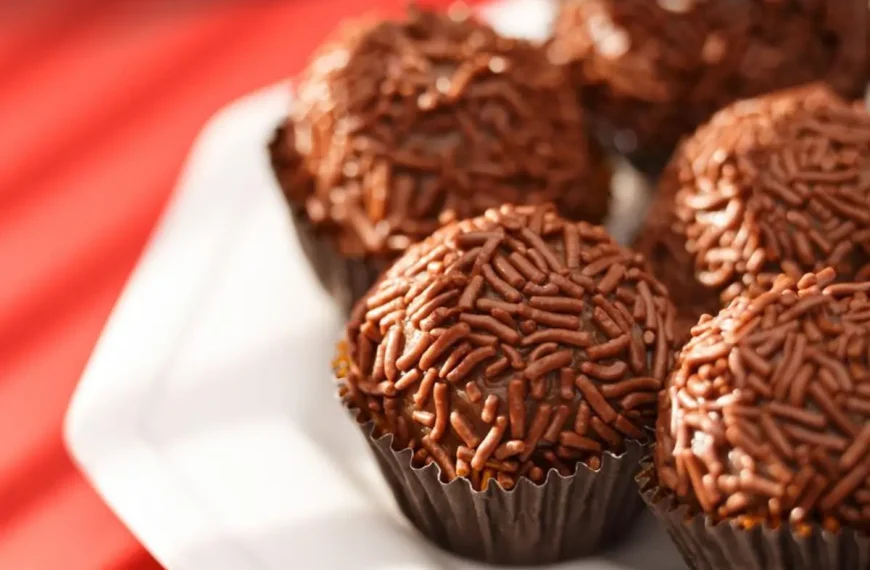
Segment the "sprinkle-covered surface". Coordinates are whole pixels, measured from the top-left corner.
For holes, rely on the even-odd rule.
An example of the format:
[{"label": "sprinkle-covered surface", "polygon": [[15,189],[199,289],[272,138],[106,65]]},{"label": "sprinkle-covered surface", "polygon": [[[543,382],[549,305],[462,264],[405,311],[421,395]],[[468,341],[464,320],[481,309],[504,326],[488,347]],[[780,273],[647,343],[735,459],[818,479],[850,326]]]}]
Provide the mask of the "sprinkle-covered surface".
[{"label": "sprinkle-covered surface", "polygon": [[361,420],[374,420],[377,434],[393,433],[396,448],[412,447],[416,464],[437,463],[445,480],[468,476],[475,488],[482,489],[492,477],[509,490],[523,474],[540,483],[551,467],[568,476],[579,461],[597,469],[603,451],[622,452],[626,439],[646,440],[645,428],[654,426],[658,394],[671,363],[674,347],[672,324],[675,313],[663,286],[650,275],[641,256],[615,243],[602,228],[561,218],[550,207],[503,207],[476,218],[448,225],[406,252],[356,307],[347,330],[347,358],[340,360],[338,373],[345,403],[361,411]]},{"label": "sprinkle-covered surface", "polygon": [[343,256],[393,259],[413,243],[427,236],[443,222],[474,216],[505,203],[553,203],[570,218],[601,222],[608,210],[610,172],[600,150],[592,148],[586,139],[574,89],[561,68],[548,62],[543,50],[526,41],[500,37],[490,28],[456,9],[443,15],[412,8],[404,21],[351,21],[315,55],[299,85],[290,118],[271,151],[287,198],[303,210],[317,231],[332,238]]},{"label": "sprinkle-covered surface", "polygon": [[703,318],[678,358],[664,394],[657,426],[655,459],[658,482],[681,502],[712,516],[715,520],[736,519],[749,525],[762,521],[772,525],[818,523],[833,531],[843,525],[866,530],[870,527],[870,354],[870,283],[834,283],[834,271],[827,269],[795,280],[783,275],[764,294],[740,296],[714,318]]},{"label": "sprinkle-covered surface", "polygon": [[797,281],[803,273],[832,266],[843,280],[870,278],[870,114],[856,105],[848,104],[823,87],[809,86],[736,103],[721,111],[681,145],[662,177],[658,194],[635,246],[645,254],[657,276],[678,296],[674,298],[683,321],[692,323],[703,313],[713,314],[744,290],[756,293],[770,287],[775,276],[783,271]]},{"label": "sprinkle-covered surface", "polygon": [[866,83],[867,2],[862,0],[564,0],[561,5],[549,54],[553,61],[568,64],[575,84],[582,85],[583,103],[596,127],[621,151],[630,154],[636,151],[666,157],[682,136],[690,133],[717,110],[732,101],[825,78],[842,94],[857,97],[863,94]]}]

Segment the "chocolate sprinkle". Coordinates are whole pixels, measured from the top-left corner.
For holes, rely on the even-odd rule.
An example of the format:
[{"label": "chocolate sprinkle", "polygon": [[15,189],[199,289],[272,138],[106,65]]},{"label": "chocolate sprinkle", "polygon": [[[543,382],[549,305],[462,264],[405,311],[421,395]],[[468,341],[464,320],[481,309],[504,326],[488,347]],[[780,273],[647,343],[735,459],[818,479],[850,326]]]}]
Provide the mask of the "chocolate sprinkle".
[{"label": "chocolate sprinkle", "polygon": [[[783,271],[798,280],[804,272],[834,267],[842,280],[870,278],[870,113],[849,105],[818,85],[739,102],[721,111],[681,145],[659,184],[659,193],[636,244],[671,291],[681,292],[677,300],[684,331],[703,313],[713,314],[746,289],[756,294],[770,287],[775,276]],[[812,308],[808,303],[824,302],[817,298],[797,303],[780,321],[787,322]],[[827,322],[808,322],[808,335],[815,335],[814,326],[824,332]],[[774,298],[758,294],[754,303],[765,304]],[[758,366],[750,355],[747,366]]]},{"label": "chocolate sprinkle", "polygon": [[[648,332],[665,339],[666,313],[674,311],[662,288],[649,274],[642,257],[618,245],[603,231],[584,222],[572,222],[559,217],[551,206],[504,206],[477,218],[448,224],[426,240],[409,248],[354,310],[347,331],[347,364],[339,375],[347,405],[361,410],[361,421],[374,421],[377,434],[393,433],[396,448],[423,446],[449,481],[454,475],[468,477],[479,490],[491,480],[512,488],[520,471],[534,478],[536,468],[570,474],[577,462],[600,466],[602,452],[622,453],[627,439],[644,441],[644,430],[653,426],[657,396],[675,351],[671,342],[649,345],[643,340]],[[520,294],[535,272],[497,270],[500,259],[518,267],[517,258],[536,266],[541,263],[542,284],[555,288],[552,296]],[[642,317],[620,312],[617,289],[639,297],[642,283],[650,304]],[[410,314],[437,299],[446,316],[437,328],[426,331]],[[591,287],[575,297],[557,283],[577,285],[574,276],[593,266],[595,276],[580,280]],[[385,412],[387,400],[398,403],[396,414],[406,422],[407,435],[397,434]],[[372,340],[362,331],[382,329],[382,321],[395,312],[406,316],[392,324],[382,339]],[[463,259],[481,243],[498,243],[487,255],[481,248],[474,263]],[[595,316],[604,305],[614,315],[605,327]],[[513,283],[487,278],[488,271],[510,277]],[[474,348],[474,335],[494,339]],[[642,355],[633,368],[626,363],[635,353]],[[600,259],[609,259],[609,266],[598,269]],[[569,250],[564,236],[574,236]],[[595,288],[606,279],[604,293]],[[532,260],[532,251],[539,253],[539,262]],[[393,374],[397,382],[380,379]],[[647,314],[655,316],[649,329]],[[620,327],[616,336],[609,327]]]},{"label": "chocolate sprinkle", "polygon": [[[831,285],[836,273],[830,268],[797,280],[781,274],[766,293],[741,295],[715,317],[706,319],[693,329],[692,337],[679,356],[663,396],[657,427],[656,466],[659,482],[676,494],[679,501],[718,519],[731,518],[749,526],[761,520],[775,527],[781,524],[849,524],[866,532],[870,527],[870,511],[862,510],[862,499],[870,490],[870,410],[856,410],[847,404],[856,398],[861,384],[870,381],[870,355],[865,351],[834,355],[845,339],[870,340],[870,327],[853,323],[847,317],[870,308],[870,283]],[[796,323],[783,346],[768,357],[766,369],[753,371],[746,356],[766,341],[767,332],[780,330],[784,323]],[[800,326],[806,322],[835,324],[818,339],[809,339]],[[842,369],[846,381],[829,383],[821,379],[825,370],[836,376],[832,368]],[[760,314],[772,317],[755,325]]]},{"label": "chocolate sprinkle", "polygon": [[634,155],[652,170],[658,169],[682,136],[690,133],[715,112],[733,101],[823,79],[845,96],[857,98],[863,94],[867,79],[868,53],[868,27],[867,4],[864,0],[779,0],[775,1],[693,0],[563,0],[549,49],[550,60],[568,65],[575,84],[582,86],[582,101],[592,125],[607,142],[625,154]]},{"label": "chocolate sprinkle", "polygon": [[[289,202],[303,208],[318,234],[333,238],[339,252],[346,257],[392,260],[411,244],[433,232],[442,222],[473,216],[504,203],[554,203],[570,218],[601,222],[608,209],[610,172],[601,154],[586,140],[575,93],[561,68],[548,62],[542,49],[526,41],[501,37],[486,25],[469,18],[443,15],[412,7],[403,21],[351,21],[316,53],[300,81],[289,119],[273,148],[273,161]],[[524,268],[510,266],[504,258],[486,266],[509,285]],[[498,243],[485,243],[475,236],[475,245],[494,248]]]}]

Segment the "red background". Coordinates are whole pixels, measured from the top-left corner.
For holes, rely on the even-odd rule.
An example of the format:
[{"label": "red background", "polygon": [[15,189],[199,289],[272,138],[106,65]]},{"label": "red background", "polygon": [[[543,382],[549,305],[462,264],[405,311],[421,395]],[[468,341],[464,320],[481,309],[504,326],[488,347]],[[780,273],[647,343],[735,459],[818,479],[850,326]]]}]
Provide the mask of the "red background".
[{"label": "red background", "polygon": [[294,74],[339,17],[360,13],[375,4],[393,14],[401,8],[402,0],[0,0],[0,434],[0,568],[20,570],[159,569],[77,472],[61,443],[62,416],[91,350],[172,189],[191,142],[205,121],[224,104],[247,92]]}]

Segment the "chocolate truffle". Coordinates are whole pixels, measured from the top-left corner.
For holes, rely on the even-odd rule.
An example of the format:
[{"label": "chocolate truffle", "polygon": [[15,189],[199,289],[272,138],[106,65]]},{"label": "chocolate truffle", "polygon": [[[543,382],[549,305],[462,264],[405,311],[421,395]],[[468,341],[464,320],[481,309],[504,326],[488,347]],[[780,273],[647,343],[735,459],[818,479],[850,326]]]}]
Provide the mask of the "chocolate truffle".
[{"label": "chocolate truffle", "polygon": [[[660,495],[672,496],[677,505],[688,505],[690,515],[700,513],[712,522],[729,521],[716,530],[711,524],[694,526],[694,533],[723,533],[748,531],[764,523],[769,528],[787,527],[804,538],[822,529],[835,533],[844,528],[865,532],[870,529],[870,375],[870,283],[833,283],[835,275],[831,268],[795,280],[782,274],[767,292],[741,295],[715,317],[704,317],[677,359],[664,393],[656,433],[655,464]],[[710,561],[735,544],[748,544],[752,541],[709,542]],[[684,512],[669,515],[678,535],[690,532]],[[743,560],[732,568],[780,568],[779,564],[754,564]],[[828,568],[818,557],[814,566],[794,561],[785,568]],[[769,558],[778,547],[758,555]],[[692,567],[733,567],[701,564]],[[858,568],[847,564],[835,568]]]},{"label": "chocolate truffle", "polygon": [[816,80],[827,80],[844,95],[858,97],[865,91],[866,3],[861,0],[809,1],[800,0],[754,1],[712,0],[564,0],[561,5],[549,51],[552,61],[569,65],[574,83],[582,87],[582,103],[588,112],[588,120],[604,140],[632,158],[642,169],[657,173],[681,137],[688,134],[720,108],[733,101]]},{"label": "chocolate truffle", "polygon": [[642,257],[616,244],[601,227],[566,221],[547,208],[504,207],[472,220],[451,224],[406,252],[356,308],[347,332],[352,364],[345,382],[354,405],[370,411],[380,428],[394,434],[400,447],[413,443],[439,464],[447,481],[457,476],[471,476],[479,488],[486,484],[480,477],[489,470],[506,487],[513,486],[518,471],[541,481],[542,470],[554,468],[568,475],[577,461],[600,457],[603,450],[621,451],[625,437],[644,439],[643,427],[652,425],[657,391],[666,374],[673,340],[667,328],[673,313],[664,288],[647,273]]},{"label": "chocolate truffle", "polygon": [[635,245],[646,256],[658,277],[674,292],[681,323],[695,322],[702,313],[713,314],[745,289],[756,291],[769,287],[775,275],[784,272],[797,279],[805,272],[833,266],[842,280],[862,280],[870,276],[870,116],[863,108],[849,105],[821,86],[810,86],[735,103],[718,113],[680,146],[660,181],[658,194]]},{"label": "chocolate truffle", "polygon": [[451,17],[412,8],[404,21],[351,21],[315,55],[299,85],[290,116],[271,147],[273,164],[290,205],[320,237],[332,242],[341,258],[365,261],[379,272],[412,243],[427,236],[445,221],[473,216],[504,203],[554,203],[569,218],[600,222],[609,210],[609,170],[600,150],[592,148],[585,137],[580,111],[576,107],[576,94],[563,69],[548,62],[544,50],[526,41],[499,37],[490,27],[464,16]]},{"label": "chocolate truffle", "polygon": [[[674,338],[669,328],[675,312],[662,286],[650,275],[641,256],[615,243],[601,227],[561,219],[551,207],[505,206],[474,219],[448,224],[424,241],[409,248],[356,307],[346,332],[350,358],[341,380],[345,402],[374,424],[374,437],[390,433],[394,449],[412,448],[414,465],[438,464],[443,482],[465,478],[473,489],[483,491],[497,483],[503,491],[513,489],[522,478],[543,484],[550,470],[571,478],[583,462],[587,476],[602,468],[603,457],[624,452],[628,441],[646,441],[645,429],[654,425],[658,394],[671,362]],[[637,463],[621,468],[630,481]]]}]

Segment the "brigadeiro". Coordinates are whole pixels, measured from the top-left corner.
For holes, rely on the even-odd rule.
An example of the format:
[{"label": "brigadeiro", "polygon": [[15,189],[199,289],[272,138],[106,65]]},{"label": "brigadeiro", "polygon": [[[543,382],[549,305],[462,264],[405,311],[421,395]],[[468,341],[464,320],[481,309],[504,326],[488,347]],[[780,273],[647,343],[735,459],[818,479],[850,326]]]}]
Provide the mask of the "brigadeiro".
[{"label": "brigadeiro", "polygon": [[453,10],[452,17],[412,8],[403,21],[355,21],[345,25],[313,58],[299,85],[290,115],[270,146],[273,166],[296,220],[302,242],[324,282],[347,304],[361,296],[384,268],[414,242],[430,234],[443,222],[472,216],[503,203],[555,203],[565,216],[599,223],[608,211],[610,171],[600,150],[592,148],[585,137],[576,94],[562,69],[548,62],[544,50],[525,41],[500,37],[491,28]]},{"label": "brigadeiro", "polygon": [[657,424],[654,467],[648,466],[641,476],[645,498],[666,527],[690,566],[697,570],[849,570],[870,566],[870,383],[870,283],[834,283],[835,272],[830,268],[795,279],[782,275],[763,293],[741,295],[716,316],[703,318],[678,357],[663,395]]},{"label": "brigadeiro", "polygon": [[516,564],[546,563],[584,555],[628,531],[642,503],[633,482],[655,420],[657,396],[672,360],[674,338],[670,329],[674,311],[663,286],[650,275],[641,256],[615,243],[603,228],[559,217],[551,207],[505,206],[473,219],[449,224],[422,242],[410,247],[354,309],[337,371],[343,400],[360,422],[402,510],[420,531],[449,551],[493,563]]},{"label": "brigadeiro", "polygon": [[870,117],[864,108],[844,102],[824,87],[809,86],[732,104],[718,113],[680,146],[660,181],[658,193],[635,245],[645,254],[657,276],[674,292],[683,332],[704,313],[713,314],[743,291],[768,288],[776,274],[785,272],[797,280],[803,273],[833,266],[842,280],[870,279]]},{"label": "brigadeiro", "polygon": [[860,97],[866,85],[867,2],[860,0],[805,1],[801,0],[563,0],[549,51],[552,61],[569,65],[574,83],[582,87],[582,103],[588,112],[588,119],[602,139],[629,156],[644,170],[655,174],[667,160],[678,141],[722,107],[733,101],[817,80],[826,80],[845,96]]}]

